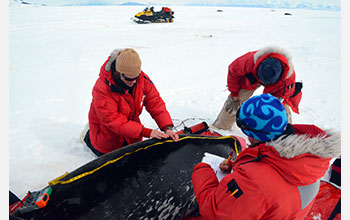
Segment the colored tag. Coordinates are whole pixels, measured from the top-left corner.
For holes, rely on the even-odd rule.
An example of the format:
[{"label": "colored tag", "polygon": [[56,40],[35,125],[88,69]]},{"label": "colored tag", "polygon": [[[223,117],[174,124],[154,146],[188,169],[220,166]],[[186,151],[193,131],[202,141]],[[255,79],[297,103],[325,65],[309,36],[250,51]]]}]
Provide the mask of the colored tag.
[{"label": "colored tag", "polygon": [[232,179],[227,185],[227,189],[226,193],[229,193],[230,194],[229,197],[235,197],[237,200],[243,193],[243,192],[238,185],[234,179]]}]

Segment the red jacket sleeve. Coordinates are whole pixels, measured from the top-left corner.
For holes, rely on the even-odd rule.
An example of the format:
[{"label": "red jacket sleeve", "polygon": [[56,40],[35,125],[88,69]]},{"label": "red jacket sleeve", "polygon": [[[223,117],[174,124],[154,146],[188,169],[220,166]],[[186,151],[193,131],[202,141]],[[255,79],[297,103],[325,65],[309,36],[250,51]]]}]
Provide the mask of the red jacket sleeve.
[{"label": "red jacket sleeve", "polygon": [[[208,219],[216,219],[215,214],[216,214],[211,205],[211,195],[213,195],[219,183],[214,171],[210,166],[210,165],[203,163],[198,163],[194,168],[194,170],[192,176],[192,180],[194,193],[198,203],[200,212],[200,215]],[[208,206],[210,209],[209,211],[207,208]]]},{"label": "red jacket sleeve", "polygon": [[260,219],[266,211],[266,201],[264,196],[257,185],[251,180],[235,172],[229,174],[220,181],[219,183],[214,170],[209,167],[209,165],[200,165],[204,163],[199,163],[195,168],[192,175],[193,188],[199,207],[200,216],[204,219],[224,219],[228,220],[243,219]]},{"label": "red jacket sleeve", "polygon": [[238,97],[239,93],[239,91],[241,88],[241,83],[245,82],[244,81],[243,78],[244,78],[246,74],[253,71],[254,63],[254,59],[253,57],[255,52],[248,52],[235,60],[230,64],[228,68],[228,72],[227,83],[228,89],[231,93],[231,96]]},{"label": "red jacket sleeve", "polygon": [[145,97],[144,100],[144,105],[146,109],[150,114],[151,116],[156,122],[159,128],[163,128],[166,126],[173,125],[173,123],[170,115],[166,108],[166,106],[164,102],[152,81],[147,77],[146,76],[145,82],[144,93]]}]

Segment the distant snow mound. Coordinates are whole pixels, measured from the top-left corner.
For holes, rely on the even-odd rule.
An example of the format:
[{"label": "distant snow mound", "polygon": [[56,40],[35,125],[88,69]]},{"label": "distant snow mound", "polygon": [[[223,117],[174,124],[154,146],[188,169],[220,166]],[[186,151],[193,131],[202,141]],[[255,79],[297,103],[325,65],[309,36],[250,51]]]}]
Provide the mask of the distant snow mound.
[{"label": "distant snow mound", "polygon": [[33,4],[30,2],[22,0],[13,0],[11,1],[10,2],[10,6],[13,5],[33,5],[37,6],[37,5],[41,6],[45,6],[47,5],[42,3],[40,4]]}]

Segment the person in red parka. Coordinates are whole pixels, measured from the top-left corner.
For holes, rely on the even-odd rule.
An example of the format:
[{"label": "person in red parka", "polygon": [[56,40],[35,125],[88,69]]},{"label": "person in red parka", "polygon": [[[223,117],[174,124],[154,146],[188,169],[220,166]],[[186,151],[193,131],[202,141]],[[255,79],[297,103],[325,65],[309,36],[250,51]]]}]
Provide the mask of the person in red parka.
[{"label": "person in red parka", "polygon": [[228,174],[219,182],[214,171],[210,165],[202,162],[197,164],[193,169],[192,180],[194,193],[199,206],[199,216],[190,219],[255,220],[302,220],[309,212],[314,202],[320,186],[320,180],[328,169],[331,159],[340,156],[340,136],[339,132],[330,131],[326,132],[314,125],[289,124],[285,110],[281,102],[270,94],[266,93],[258,96],[254,96],[243,103],[237,113],[236,122],[244,134],[248,136],[250,144],[247,149],[243,150],[234,162],[230,161],[226,166],[227,159],[220,164],[220,169],[233,172]]},{"label": "person in red parka", "polygon": [[269,46],[259,50],[246,53],[232,62],[228,68],[227,85],[230,93],[214,123],[212,125],[216,128],[225,130],[229,130],[235,122],[235,114],[240,105],[250,97],[260,86],[264,86],[263,93],[269,93],[279,99],[283,104],[287,113],[289,123],[292,123],[291,113],[289,108],[291,108],[294,113],[299,113],[298,107],[302,94],[301,89],[303,84],[299,82],[295,83],[295,73],[290,54],[283,49],[273,46]]},{"label": "person in red parka", "polygon": [[[141,60],[138,54],[134,49],[126,48],[125,50],[117,49],[112,52],[101,68],[99,76],[93,88],[92,94],[93,98],[90,106],[89,115],[89,129],[85,136],[84,141],[93,152],[98,156],[102,155],[127,145],[141,141],[145,137],[158,138],[158,139],[171,137],[174,141],[178,141],[179,137],[173,130],[173,122],[167,109],[165,104],[155,86],[148,76],[141,70]],[[161,131],[154,129],[147,128],[142,125],[139,117],[142,112],[144,106],[156,122]]]}]

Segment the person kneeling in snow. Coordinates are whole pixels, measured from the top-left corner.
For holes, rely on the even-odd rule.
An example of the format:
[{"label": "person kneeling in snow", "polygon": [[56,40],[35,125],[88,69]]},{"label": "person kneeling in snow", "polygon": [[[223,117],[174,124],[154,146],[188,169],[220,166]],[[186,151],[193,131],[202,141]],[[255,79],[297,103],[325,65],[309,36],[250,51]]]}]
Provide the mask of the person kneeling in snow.
[{"label": "person kneeling in snow", "polygon": [[287,115],[282,103],[270,94],[266,93],[251,98],[244,102],[237,113],[236,122],[250,142],[250,146],[241,153],[234,162],[230,161],[227,166],[225,159],[220,165],[220,169],[233,172],[227,175],[219,182],[213,170],[208,163],[199,163],[194,167],[192,176],[193,188],[199,207],[199,216],[195,219],[254,220],[262,219],[275,220],[288,219],[301,220],[308,214],[314,202],[320,186],[320,180],[328,169],[331,159],[340,156],[340,134],[335,132],[327,133],[314,125],[288,124]]},{"label": "person kneeling in snow", "polygon": [[225,130],[229,130],[235,122],[235,115],[237,110],[242,103],[252,96],[256,89],[264,85],[264,89],[263,93],[269,93],[282,101],[287,113],[289,123],[292,123],[290,107],[295,113],[299,113],[298,106],[302,96],[302,83],[299,82],[295,83],[295,73],[290,54],[283,49],[273,46],[269,46],[256,51],[248,52],[235,60],[228,66],[227,85],[230,93],[214,123],[211,125],[216,128]]},{"label": "person kneeling in snow", "polygon": [[[167,109],[155,86],[148,76],[141,70],[141,61],[138,54],[134,49],[128,48],[121,50],[117,49],[112,52],[107,60],[101,68],[100,73],[92,92],[93,99],[92,100],[89,113],[89,130],[86,134],[84,141],[93,152],[98,156],[102,155],[127,145],[141,141],[143,137],[149,137],[161,139],[171,137],[174,141],[178,141],[179,137],[173,130],[173,122]],[[142,125],[139,116],[143,109],[143,105],[145,107],[162,131],[147,128]]]}]

